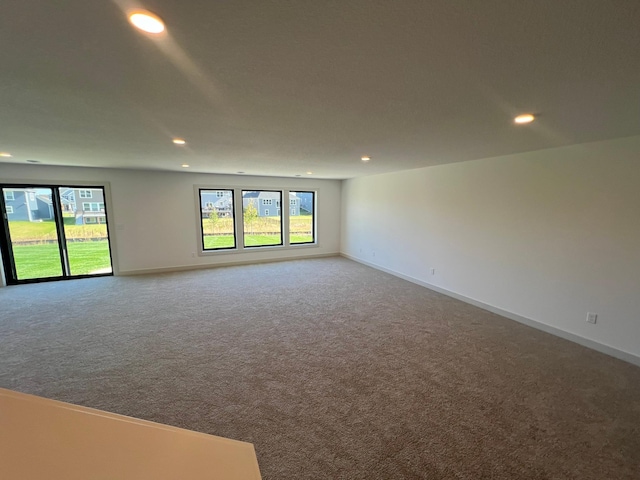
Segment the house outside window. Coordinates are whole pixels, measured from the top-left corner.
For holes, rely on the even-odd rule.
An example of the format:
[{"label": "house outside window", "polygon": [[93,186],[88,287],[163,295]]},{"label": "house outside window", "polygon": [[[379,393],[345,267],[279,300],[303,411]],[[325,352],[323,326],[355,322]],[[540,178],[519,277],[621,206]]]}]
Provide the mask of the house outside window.
[{"label": "house outside window", "polygon": [[15,199],[15,195],[13,191],[5,191],[5,200],[10,201],[16,200]]},{"label": "house outside window", "polygon": [[12,214],[14,213],[13,208],[13,206],[7,206],[6,209],[6,213],[8,214]]},{"label": "house outside window", "polygon": [[82,198],[92,198],[92,194],[91,190],[79,190],[79,197]]},{"label": "house outside window", "polygon": [[[272,199],[263,199],[262,201],[263,205],[272,205]],[[269,211],[267,210],[266,210],[267,212]],[[268,216],[268,213],[267,214]]]}]

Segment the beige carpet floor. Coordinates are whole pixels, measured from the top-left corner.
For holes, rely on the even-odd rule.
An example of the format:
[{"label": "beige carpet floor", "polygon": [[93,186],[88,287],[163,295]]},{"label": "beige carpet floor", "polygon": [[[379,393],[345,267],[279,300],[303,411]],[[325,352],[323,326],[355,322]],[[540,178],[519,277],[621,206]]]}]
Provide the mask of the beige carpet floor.
[{"label": "beige carpet floor", "polygon": [[640,368],[533,329],[348,260],[338,257],[135,277],[110,277],[0,288],[0,386],[11,389],[254,443],[264,479],[640,479]]}]

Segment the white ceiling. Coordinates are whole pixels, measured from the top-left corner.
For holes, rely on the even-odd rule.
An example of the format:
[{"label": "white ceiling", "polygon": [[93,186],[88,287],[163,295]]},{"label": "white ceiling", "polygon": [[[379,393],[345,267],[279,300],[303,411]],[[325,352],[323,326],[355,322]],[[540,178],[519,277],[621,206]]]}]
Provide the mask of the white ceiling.
[{"label": "white ceiling", "polygon": [[[182,170],[181,163],[191,164],[190,171],[302,177],[310,170],[315,178],[346,178],[640,134],[640,0],[621,0],[253,0],[144,0],[140,3],[126,0],[4,0],[0,9],[0,150],[14,154],[2,162],[37,160],[44,164]],[[169,35],[153,39],[131,28],[123,11],[137,6],[149,9],[165,19]],[[524,111],[540,114],[534,125],[514,126],[512,117]],[[189,145],[180,148],[170,143],[173,136],[185,137]],[[358,160],[363,153],[373,156],[368,165]]]}]

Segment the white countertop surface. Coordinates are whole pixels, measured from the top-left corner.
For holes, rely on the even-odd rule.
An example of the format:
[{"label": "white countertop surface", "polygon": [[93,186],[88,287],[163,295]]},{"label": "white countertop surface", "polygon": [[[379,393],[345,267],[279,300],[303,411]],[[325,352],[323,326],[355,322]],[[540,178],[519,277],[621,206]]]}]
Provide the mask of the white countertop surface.
[{"label": "white countertop surface", "polygon": [[0,477],[4,480],[76,480],[155,480],[170,479],[261,480],[253,444],[191,431],[7,390],[0,388]]}]

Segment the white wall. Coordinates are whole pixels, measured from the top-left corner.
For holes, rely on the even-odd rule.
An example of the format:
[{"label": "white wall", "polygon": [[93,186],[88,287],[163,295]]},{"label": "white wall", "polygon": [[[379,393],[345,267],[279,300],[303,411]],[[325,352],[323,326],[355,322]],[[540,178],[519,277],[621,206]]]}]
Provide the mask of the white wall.
[{"label": "white wall", "polygon": [[[615,140],[354,179],[343,182],[341,242],[344,254],[422,283],[431,285],[492,307],[560,330],[597,343],[640,358],[640,136]],[[585,323],[587,311],[599,314],[597,325]]]},{"label": "white wall", "polygon": [[[108,184],[111,202],[107,204],[116,271],[123,274],[148,270],[209,266],[241,262],[248,262],[339,253],[340,180],[323,180],[200,174],[193,173],[62,167],[35,165],[0,164],[0,182],[48,182],[56,184]],[[317,202],[318,248],[301,247],[296,249],[266,248],[243,253],[200,256],[192,257],[192,252],[196,252],[199,242],[194,185],[217,187],[264,187],[318,190]]]}]

